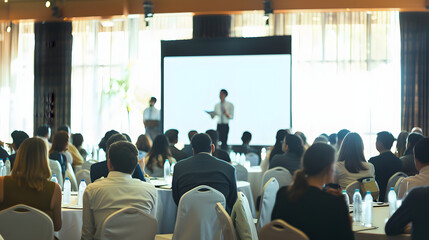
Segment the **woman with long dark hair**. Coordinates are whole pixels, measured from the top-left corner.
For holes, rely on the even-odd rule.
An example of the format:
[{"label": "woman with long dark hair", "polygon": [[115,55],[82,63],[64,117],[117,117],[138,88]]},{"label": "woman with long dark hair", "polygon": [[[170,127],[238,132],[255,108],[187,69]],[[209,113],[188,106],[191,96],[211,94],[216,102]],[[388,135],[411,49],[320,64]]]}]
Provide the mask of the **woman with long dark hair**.
[{"label": "woman with long dark hair", "polygon": [[277,131],[276,137],[276,141],[271,151],[270,150],[269,161],[270,163],[272,159],[276,154],[280,154],[284,153],[283,150],[283,141],[285,137],[288,133],[286,130],[282,129],[281,129]]},{"label": "woman with long dark hair", "polygon": [[[167,138],[164,134],[160,134],[154,139],[152,147],[147,154],[144,159],[144,164],[141,164],[141,166],[145,166],[144,172],[148,174],[149,176],[154,177],[163,177],[164,173],[163,171],[165,160],[168,160],[171,164],[177,161],[173,158],[169,149],[169,143]],[[139,162],[143,160],[142,158]]]}]

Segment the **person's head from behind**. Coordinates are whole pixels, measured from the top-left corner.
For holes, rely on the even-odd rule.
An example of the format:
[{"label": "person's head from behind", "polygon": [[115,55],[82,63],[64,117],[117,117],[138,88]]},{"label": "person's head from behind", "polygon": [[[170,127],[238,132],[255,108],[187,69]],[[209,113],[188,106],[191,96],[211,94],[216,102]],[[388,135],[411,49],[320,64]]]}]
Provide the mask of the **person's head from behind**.
[{"label": "person's head from behind", "polygon": [[419,127],[414,127],[411,131],[411,133],[419,133],[419,134],[423,135],[423,129]]},{"label": "person's head from behind", "polygon": [[281,129],[277,131],[276,136],[276,141],[275,145],[282,144],[283,141],[286,135],[288,134],[286,130],[282,129]]},{"label": "person's head from behind", "polygon": [[412,133],[410,134],[409,134],[407,139],[406,142],[406,148],[405,155],[413,154],[413,151],[414,147],[417,143],[419,141],[423,138],[424,138],[421,134],[417,133]]},{"label": "person's head from behind", "polygon": [[152,148],[150,150],[148,154],[151,157],[155,157],[159,155],[163,155],[163,159],[165,159],[171,156],[171,153],[169,149],[169,142],[167,137],[163,134],[158,134],[160,135],[156,136],[153,142]]},{"label": "person's head from behind", "polygon": [[194,155],[201,153],[208,153],[210,154],[214,152],[215,148],[216,147],[212,144],[212,140],[211,138],[208,134],[204,133],[195,134],[191,141],[191,145],[194,153]]},{"label": "person's head from behind", "polygon": [[72,144],[77,148],[83,147],[82,146],[84,140],[82,134],[78,133],[74,133],[73,135],[72,133]]},{"label": "person's head from behind", "polygon": [[207,129],[206,134],[210,137],[212,144],[216,147],[214,148],[218,148],[219,140],[219,135],[217,131],[212,129],[208,130]]},{"label": "person's head from behind", "polygon": [[224,102],[226,98],[228,95],[228,91],[225,89],[221,89],[219,96],[222,103],[223,102]]},{"label": "person's head from behind", "polygon": [[304,194],[308,187],[309,186],[308,181],[311,177],[312,182],[317,182],[317,187],[321,187],[325,184],[329,183],[333,181],[334,169],[334,165],[336,152],[334,148],[328,144],[322,143],[315,143],[309,147],[306,151],[303,156],[302,165],[302,169],[296,171],[294,175],[294,179],[292,185],[288,188],[289,194],[289,199],[292,201],[298,201],[300,197]]},{"label": "person's head from behind", "polygon": [[40,126],[39,126],[36,132],[36,135],[40,137],[47,138],[45,139],[50,139],[51,135],[51,127],[49,125],[45,124]]},{"label": "person's head from behind", "polygon": [[106,143],[109,138],[113,135],[119,133],[119,132],[115,130],[111,130],[107,132],[106,132],[104,136],[101,140],[98,146],[99,146],[99,148],[103,149],[103,150],[107,155],[107,150]]},{"label": "person's head from behind", "polygon": [[243,145],[249,145],[250,142],[252,138],[252,134],[250,132],[246,131],[244,132],[243,133],[241,138]]},{"label": "person's head from behind", "polygon": [[151,107],[155,105],[157,101],[158,100],[154,97],[151,97],[150,101],[149,102],[149,103]]},{"label": "person's head from behind", "polygon": [[36,137],[25,139],[19,148],[16,157],[13,170],[12,169],[11,176],[16,179],[20,185],[26,185],[40,192],[44,187],[48,180],[51,175],[51,172],[48,163],[48,154],[47,147],[45,142],[41,137]]},{"label": "person's head from behind", "polygon": [[179,133],[177,129],[170,129],[166,131],[165,134],[168,139],[170,144],[173,145],[175,145],[178,141],[178,135]]},{"label": "person's head from behind", "polygon": [[130,137],[127,133],[122,133],[122,134],[126,139],[128,142],[132,142],[131,138]]},{"label": "person's head from behind", "polygon": [[106,148],[108,152],[110,146],[114,143],[121,141],[127,141],[127,139],[123,134],[119,133],[118,133],[116,134],[115,134],[110,137],[109,138],[106,143]]},{"label": "person's head from behind", "polygon": [[302,140],[304,145],[308,144],[307,143],[307,138],[305,134],[302,132],[298,131],[294,133],[296,134],[295,135],[299,136]]},{"label": "person's head from behind", "polygon": [[131,143],[126,140],[124,141],[120,141],[113,143],[109,146],[108,153],[108,165],[109,171],[117,171],[128,174],[132,174],[133,173],[138,161],[138,151],[136,147]]},{"label": "person's head from behind", "polygon": [[63,125],[59,127],[58,130],[59,131],[64,131],[68,133],[70,136],[71,132],[70,127],[67,125]]},{"label": "person's head from behind", "polygon": [[[398,155],[398,157],[401,157],[403,155],[407,148],[407,139],[409,135],[409,133],[405,131],[401,131],[397,138],[396,149],[396,151]],[[411,150],[412,152],[412,149]]]},{"label": "person's head from behind", "polygon": [[340,130],[337,134],[337,146],[340,147],[342,143],[343,140],[350,131],[347,129],[344,129]]},{"label": "person's head from behind", "polygon": [[388,151],[390,151],[391,147],[392,147],[395,140],[396,140],[393,135],[390,132],[384,131],[377,133],[376,145],[376,149],[381,153]]},{"label": "person's head from behind", "polygon": [[316,143],[324,143],[328,144],[329,143],[329,139],[324,135],[320,135],[314,140],[313,144]]},{"label": "person's head from behind", "polygon": [[24,140],[28,139],[29,138],[28,134],[23,131],[15,131],[13,132],[12,132],[11,136],[13,140],[13,142],[12,146],[15,151],[17,151]]},{"label": "person's head from behind", "polygon": [[357,173],[361,170],[368,170],[363,164],[363,162],[366,162],[364,155],[364,145],[362,139],[358,133],[350,132],[344,139],[339,152],[339,156],[338,161],[340,162],[344,162],[345,167],[349,172],[353,173]]},{"label": "person's head from behind", "polygon": [[429,138],[423,138],[419,140],[414,147],[414,159],[416,167],[416,168],[419,172],[423,167],[428,166],[429,166]]},{"label": "person's head from behind", "polygon": [[199,133],[195,130],[192,130],[188,132],[189,143],[190,142],[191,142],[193,136]]},{"label": "person's head from behind", "polygon": [[304,147],[302,139],[298,136],[294,134],[290,134],[286,135],[283,146],[283,151],[287,153],[295,154],[296,156],[300,157],[303,155],[304,151]]},{"label": "person's head from behind", "polygon": [[62,152],[67,150],[68,148],[69,136],[67,132],[63,131],[60,131],[53,135],[51,150],[50,148],[50,153],[55,152]]},{"label": "person's head from behind", "polygon": [[149,152],[152,146],[152,141],[149,137],[148,135],[141,134],[138,138],[136,144],[137,149],[140,151]]},{"label": "person's head from behind", "polygon": [[337,134],[335,133],[331,134],[330,134],[328,138],[329,139],[329,143],[332,145],[336,145],[337,141]]}]

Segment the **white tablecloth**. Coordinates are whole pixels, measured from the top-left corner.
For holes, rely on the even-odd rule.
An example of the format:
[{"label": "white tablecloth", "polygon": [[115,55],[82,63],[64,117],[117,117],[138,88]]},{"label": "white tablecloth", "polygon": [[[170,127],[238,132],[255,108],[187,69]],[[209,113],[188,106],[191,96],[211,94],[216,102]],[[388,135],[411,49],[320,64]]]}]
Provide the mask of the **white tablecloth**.
[{"label": "white tablecloth", "polygon": [[262,170],[260,166],[254,166],[249,168],[248,169],[248,180],[250,184],[254,201],[256,201],[257,197],[260,195],[261,189],[260,189],[262,178]]},{"label": "white tablecloth", "polygon": [[252,196],[251,186],[249,182],[242,181],[238,181],[237,184],[237,188],[239,192],[243,192],[247,198],[248,199],[250,208],[252,212],[253,217],[255,218],[257,217],[256,212],[253,195]]}]

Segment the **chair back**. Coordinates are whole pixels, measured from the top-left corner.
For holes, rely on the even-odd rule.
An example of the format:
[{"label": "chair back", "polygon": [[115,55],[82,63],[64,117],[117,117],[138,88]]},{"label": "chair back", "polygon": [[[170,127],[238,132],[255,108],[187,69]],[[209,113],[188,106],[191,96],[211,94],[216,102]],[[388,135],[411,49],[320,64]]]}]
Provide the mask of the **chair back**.
[{"label": "chair back", "polygon": [[253,152],[250,152],[245,155],[246,159],[246,161],[249,161],[251,166],[259,166],[260,162],[260,158],[259,155]]},{"label": "chair back", "polygon": [[398,198],[399,190],[400,185],[405,178],[406,177],[400,177],[397,181],[394,188],[395,190],[395,192]]},{"label": "chair back", "polygon": [[[234,215],[234,223],[235,229],[237,233],[238,239],[243,240],[258,240],[258,236],[251,209],[250,208],[248,200],[246,196],[243,192],[239,192],[237,200],[233,208],[233,213],[230,215]],[[241,211],[241,213],[238,212]]]},{"label": "chair back", "polygon": [[233,224],[231,218],[224,208],[221,203],[216,203],[215,208],[217,215],[219,221],[221,226],[222,232],[222,239],[225,240],[235,240],[237,239],[235,229]]},{"label": "chair back", "polygon": [[233,166],[235,167],[236,171],[237,182],[238,181],[248,181],[248,171],[245,167],[240,164],[234,164]]},{"label": "chair back", "polygon": [[[395,186],[398,181],[401,178],[405,178],[409,176],[403,172],[397,172],[389,178],[386,189],[385,197],[386,201],[388,199],[388,195],[391,188],[392,187],[394,187],[396,194],[398,191],[398,190]],[[399,184],[398,187],[399,189]]]},{"label": "chair back", "polygon": [[49,164],[51,171],[52,174],[56,174],[56,177],[58,181],[58,183],[62,190],[63,186],[63,182],[64,180],[61,169],[61,166],[59,162],[55,160],[49,159]]},{"label": "chair back", "polygon": [[106,240],[129,239],[154,240],[156,233],[158,224],[156,219],[154,217],[140,209],[132,207],[127,207],[117,211],[113,213],[108,217],[107,217],[102,226],[101,239]]},{"label": "chair back", "polygon": [[263,180],[261,186],[261,194],[263,189],[263,188],[268,181],[272,178],[274,177],[278,181],[279,187],[289,186],[292,182],[292,176],[288,170],[282,167],[276,167],[266,171],[263,176]]},{"label": "chair back", "polygon": [[259,235],[259,239],[262,240],[281,240],[285,239],[302,240],[309,240],[309,239],[306,234],[282,220],[278,219],[269,223],[260,230]]},{"label": "chair back", "polygon": [[267,224],[271,221],[271,217],[275,202],[277,193],[279,189],[279,184],[276,178],[272,177],[265,185],[261,196],[260,207],[260,211],[258,220],[257,225],[257,229],[260,230],[263,226]]},{"label": "chair back", "polygon": [[215,208],[215,206],[219,201],[224,208],[226,204],[226,201],[224,195],[215,189],[205,185],[201,185],[185,193],[181,198],[179,202],[177,213],[176,223],[173,236],[173,240],[205,239],[207,240],[216,239],[220,239],[221,233],[221,228]]},{"label": "chair back", "polygon": [[76,177],[71,164],[68,161],[67,165],[66,174],[65,172],[65,177],[68,177],[71,183],[71,190],[74,191],[78,191],[78,187]]},{"label": "chair back", "polygon": [[360,184],[362,184],[358,181],[354,181],[348,185],[345,190],[346,190],[347,194],[349,198],[349,202],[352,203],[353,199],[353,195],[354,195],[356,189],[360,189],[358,190],[361,191],[360,188]]},{"label": "chair back", "polygon": [[79,182],[83,179],[85,180],[86,185],[87,185],[91,183],[90,172],[89,170],[85,169],[81,169],[76,175],[76,181],[80,181]]},{"label": "chair back", "polygon": [[90,170],[92,164],[97,163],[97,161],[95,160],[87,160],[89,161],[85,161],[82,165],[82,169],[85,169]]},{"label": "chair back", "polygon": [[48,215],[41,211],[32,207],[23,204],[19,204],[4,210],[0,212],[0,232],[1,236],[5,239],[18,239],[22,240],[39,239],[53,239],[54,235],[54,230],[53,223],[51,219]]}]

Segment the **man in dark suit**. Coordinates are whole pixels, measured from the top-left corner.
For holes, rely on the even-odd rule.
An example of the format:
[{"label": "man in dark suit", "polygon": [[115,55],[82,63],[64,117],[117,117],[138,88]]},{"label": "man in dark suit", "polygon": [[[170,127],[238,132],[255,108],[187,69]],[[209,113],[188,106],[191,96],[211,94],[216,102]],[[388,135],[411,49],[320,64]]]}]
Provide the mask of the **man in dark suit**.
[{"label": "man in dark suit", "polygon": [[15,153],[11,155],[10,154],[11,171],[13,168],[16,156],[18,149],[24,140],[28,139],[29,138],[28,134],[23,131],[13,131],[11,135],[11,136],[13,140],[12,147],[14,149]]},{"label": "man in dark suit", "polygon": [[215,148],[208,134],[201,133],[196,135],[192,138],[191,144],[194,152],[194,156],[179,162],[175,165],[172,184],[173,199],[178,206],[181,196],[188,191],[200,185],[207,185],[219,191],[225,196],[226,202],[226,210],[230,213],[237,198],[237,186],[235,169],[232,165],[212,156]]},{"label": "man in dark suit", "polygon": [[[91,183],[102,177],[107,177],[109,173],[108,164],[107,166],[107,161],[103,161],[91,165],[90,172]],[[107,152],[109,148],[113,143],[121,141],[127,141],[126,137],[123,135],[118,133],[113,135],[105,142],[106,151],[107,149]],[[132,175],[133,178],[139,179],[145,182],[144,174],[140,167],[140,166],[137,162],[137,165]],[[107,160],[107,155],[106,158]]]},{"label": "man in dark suit", "polygon": [[170,146],[169,147],[170,151],[172,155],[176,160],[177,162],[184,159],[188,157],[188,155],[184,152],[175,147],[175,143],[176,145],[178,141],[178,130],[174,129],[170,129],[166,131],[165,134],[169,141]]},{"label": "man in dark suit", "polygon": [[375,171],[375,178],[380,190],[379,201],[382,202],[386,201],[385,196],[387,184],[390,177],[401,170],[402,164],[401,160],[393,154],[390,150],[395,140],[394,136],[388,132],[384,131],[377,134],[376,144],[376,148],[380,155],[371,158],[368,162],[374,165]]},{"label": "man in dark suit", "polygon": [[209,135],[215,148],[214,153],[213,151],[212,155],[217,158],[225,161],[229,163],[231,163],[231,160],[229,154],[225,151],[220,149],[219,146],[218,141],[219,143],[219,135],[217,131],[212,129],[211,130],[207,130],[206,133],[207,134]]},{"label": "man in dark suit", "polygon": [[[187,145],[185,145],[185,147],[181,150],[184,151],[187,155],[187,157],[189,157],[193,156],[193,153],[191,144]],[[196,130],[192,130],[188,132],[189,143],[190,142],[191,142],[193,136],[198,133]]]}]

